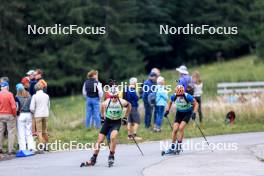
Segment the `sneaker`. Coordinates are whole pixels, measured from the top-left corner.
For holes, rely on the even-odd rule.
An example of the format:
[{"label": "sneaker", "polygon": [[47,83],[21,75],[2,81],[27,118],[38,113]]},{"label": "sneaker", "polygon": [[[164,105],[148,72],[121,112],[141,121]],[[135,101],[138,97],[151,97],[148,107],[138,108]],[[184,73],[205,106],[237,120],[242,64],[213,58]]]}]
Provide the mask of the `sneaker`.
[{"label": "sneaker", "polygon": [[162,131],[160,130],[162,129],[158,128],[157,127],[156,132],[160,133]]}]

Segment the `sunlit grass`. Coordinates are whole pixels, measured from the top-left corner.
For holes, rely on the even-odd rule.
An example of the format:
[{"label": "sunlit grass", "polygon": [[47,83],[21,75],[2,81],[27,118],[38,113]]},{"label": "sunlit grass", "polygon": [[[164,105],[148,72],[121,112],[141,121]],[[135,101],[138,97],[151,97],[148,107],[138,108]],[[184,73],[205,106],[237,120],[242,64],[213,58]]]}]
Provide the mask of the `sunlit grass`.
[{"label": "sunlit grass", "polygon": [[[264,104],[257,106],[253,105],[223,106],[216,102],[214,107],[207,103],[207,106],[204,106],[204,122],[202,125],[205,135],[212,135],[243,132],[258,131],[264,131],[264,108],[262,108]],[[51,140],[60,140],[64,141],[77,140],[80,142],[92,142],[96,140],[98,134],[98,130],[92,129],[87,129],[84,127],[85,111],[85,99],[81,96],[69,96],[71,97],[60,98],[52,100],[52,112],[49,121],[49,128]],[[206,65],[201,65],[196,67],[190,68],[190,72],[196,70],[200,71],[204,84],[204,98],[207,102],[212,99],[215,101],[217,83],[222,82],[256,81],[264,81],[264,64],[262,63],[254,64],[255,56],[249,56],[221,63],[217,63]],[[171,135],[171,131],[167,123],[166,119],[164,119],[161,133],[155,133],[143,127],[143,116],[142,119],[142,124],[138,133],[145,140],[155,140],[168,139]],[[162,71],[162,75],[166,78],[167,83],[175,85],[178,76],[175,70],[168,70],[166,71]],[[226,113],[233,109],[237,113],[237,117],[235,125],[229,126],[224,123]],[[192,122],[188,126],[185,133],[186,137],[190,137],[201,136],[201,135],[197,128],[196,129]],[[122,143],[127,143],[127,135],[125,127],[121,127],[119,142]],[[175,113],[171,112],[170,117],[171,122],[173,122],[173,118]],[[142,78],[144,77],[140,76],[138,77]]]}]

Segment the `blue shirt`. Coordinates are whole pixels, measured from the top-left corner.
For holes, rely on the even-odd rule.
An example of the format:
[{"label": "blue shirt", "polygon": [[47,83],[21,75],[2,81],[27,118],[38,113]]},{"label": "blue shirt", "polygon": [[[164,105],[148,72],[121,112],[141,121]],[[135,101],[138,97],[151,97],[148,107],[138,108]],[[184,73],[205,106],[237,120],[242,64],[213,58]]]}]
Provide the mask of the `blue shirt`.
[{"label": "blue shirt", "polygon": [[149,79],[145,81],[142,88],[143,91],[142,98],[146,100],[148,99],[148,96],[152,91],[153,93],[152,89],[153,89],[154,91],[154,87],[152,88],[151,87],[154,85],[156,85],[156,83]]},{"label": "blue shirt", "polygon": [[165,106],[167,105],[168,95],[167,90],[166,92],[165,86],[159,85],[157,85],[156,100],[156,106]]},{"label": "blue shirt", "polygon": [[[186,92],[184,96],[177,96],[175,95],[177,94],[173,94],[171,97],[171,101],[174,102],[174,100],[176,105],[177,111],[182,112],[187,112],[192,111],[192,104],[194,101],[193,95],[192,97],[191,95],[187,93]],[[175,98],[176,97],[176,100]]]},{"label": "blue shirt", "polygon": [[128,88],[127,92],[126,93],[126,98],[129,103],[131,103],[131,106],[134,107],[138,107],[138,98],[139,100],[137,93],[136,94],[136,89],[134,88]]},{"label": "blue shirt", "polygon": [[178,85],[180,85],[184,86],[185,91],[187,91],[188,84],[189,85],[192,81],[192,80],[191,76],[187,75],[182,75],[179,80],[178,83]]}]

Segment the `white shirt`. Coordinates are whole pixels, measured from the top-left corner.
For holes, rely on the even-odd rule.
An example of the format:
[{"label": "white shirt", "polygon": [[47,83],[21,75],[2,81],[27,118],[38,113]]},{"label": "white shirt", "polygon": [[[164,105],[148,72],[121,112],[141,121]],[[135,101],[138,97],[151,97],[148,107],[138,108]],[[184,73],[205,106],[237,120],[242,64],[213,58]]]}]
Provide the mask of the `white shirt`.
[{"label": "white shirt", "polygon": [[200,97],[202,95],[203,91],[202,92],[203,87],[203,83],[199,83],[201,84],[194,84],[194,97]]},{"label": "white shirt", "polygon": [[36,92],[37,93],[33,95],[32,98],[30,106],[30,110],[34,115],[35,118],[46,117],[50,116],[49,115],[50,103],[49,95],[43,92],[43,90],[40,90]]}]

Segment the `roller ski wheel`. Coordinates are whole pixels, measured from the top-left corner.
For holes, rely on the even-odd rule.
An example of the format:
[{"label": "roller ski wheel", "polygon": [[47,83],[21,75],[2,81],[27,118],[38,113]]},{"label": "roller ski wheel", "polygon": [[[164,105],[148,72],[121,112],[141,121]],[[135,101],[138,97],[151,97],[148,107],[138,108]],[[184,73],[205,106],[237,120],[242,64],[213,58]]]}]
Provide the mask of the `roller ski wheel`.
[{"label": "roller ski wheel", "polygon": [[108,161],[108,167],[113,167],[114,161],[114,156],[109,156]]}]

